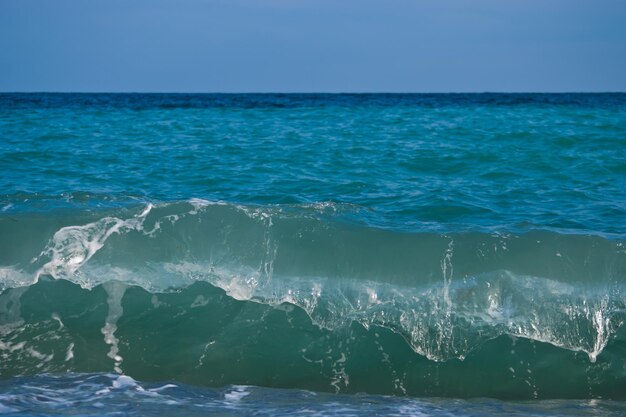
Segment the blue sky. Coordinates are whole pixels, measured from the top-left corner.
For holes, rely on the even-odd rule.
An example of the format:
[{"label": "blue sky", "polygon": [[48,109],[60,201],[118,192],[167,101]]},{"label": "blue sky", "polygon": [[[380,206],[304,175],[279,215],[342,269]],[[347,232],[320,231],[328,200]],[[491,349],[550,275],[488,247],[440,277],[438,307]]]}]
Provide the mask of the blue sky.
[{"label": "blue sky", "polygon": [[447,92],[492,91],[626,91],[626,0],[249,0],[0,0],[0,91],[265,92]]}]

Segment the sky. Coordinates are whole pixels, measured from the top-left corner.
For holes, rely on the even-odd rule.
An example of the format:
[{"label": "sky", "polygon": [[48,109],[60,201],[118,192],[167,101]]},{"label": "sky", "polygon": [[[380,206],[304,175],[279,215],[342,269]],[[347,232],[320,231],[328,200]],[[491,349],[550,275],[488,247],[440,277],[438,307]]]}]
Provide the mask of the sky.
[{"label": "sky", "polygon": [[0,91],[111,92],[507,92],[626,91],[626,0],[138,0],[0,0]]}]

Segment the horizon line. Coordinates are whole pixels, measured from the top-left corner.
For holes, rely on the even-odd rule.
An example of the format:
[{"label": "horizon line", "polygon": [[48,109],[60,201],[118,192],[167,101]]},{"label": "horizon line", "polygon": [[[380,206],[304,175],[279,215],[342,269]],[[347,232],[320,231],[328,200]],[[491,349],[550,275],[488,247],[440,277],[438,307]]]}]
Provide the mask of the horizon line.
[{"label": "horizon line", "polygon": [[626,90],[621,90],[611,91],[607,90],[589,91],[430,91],[407,91],[403,92],[397,91],[287,91],[243,91],[239,92],[231,91],[54,91],[42,90],[40,91],[0,91],[0,94],[164,94],[181,95],[185,94],[226,95],[372,95],[376,94],[397,95],[413,95],[459,94],[625,94]]}]

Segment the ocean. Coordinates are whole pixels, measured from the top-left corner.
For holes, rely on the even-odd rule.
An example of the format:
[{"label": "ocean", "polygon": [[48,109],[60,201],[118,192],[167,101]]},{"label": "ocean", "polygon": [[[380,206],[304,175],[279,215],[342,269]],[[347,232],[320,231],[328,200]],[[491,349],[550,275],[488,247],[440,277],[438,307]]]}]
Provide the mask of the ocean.
[{"label": "ocean", "polygon": [[65,415],[304,415],[523,416],[626,415],[626,94],[4,94],[0,94],[0,414],[32,416]]}]

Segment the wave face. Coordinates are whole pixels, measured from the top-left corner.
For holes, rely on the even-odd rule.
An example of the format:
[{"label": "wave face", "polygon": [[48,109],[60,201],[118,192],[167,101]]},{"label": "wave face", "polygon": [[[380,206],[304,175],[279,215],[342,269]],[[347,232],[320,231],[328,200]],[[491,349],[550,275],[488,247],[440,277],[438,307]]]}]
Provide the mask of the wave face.
[{"label": "wave face", "polygon": [[144,380],[174,380],[205,385],[246,384],[328,391],[463,397],[540,398],[624,398],[626,334],[622,326],[625,316],[626,247],[621,239],[538,231],[526,233],[408,233],[369,227],[342,220],[341,212],[353,209],[331,203],[295,206],[248,206],[198,200],[153,204],[96,212],[31,214],[1,219],[3,263],[14,262],[2,268],[0,305],[2,376],[66,371],[81,372],[117,371]]},{"label": "wave face", "polygon": [[331,392],[465,398],[626,400],[626,94],[280,95],[0,94],[0,379],[5,387],[31,379],[117,375],[138,380],[196,384],[207,391],[232,384]]}]

